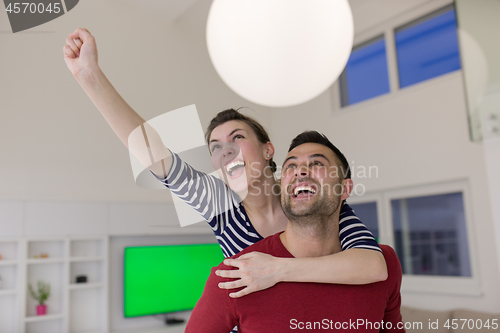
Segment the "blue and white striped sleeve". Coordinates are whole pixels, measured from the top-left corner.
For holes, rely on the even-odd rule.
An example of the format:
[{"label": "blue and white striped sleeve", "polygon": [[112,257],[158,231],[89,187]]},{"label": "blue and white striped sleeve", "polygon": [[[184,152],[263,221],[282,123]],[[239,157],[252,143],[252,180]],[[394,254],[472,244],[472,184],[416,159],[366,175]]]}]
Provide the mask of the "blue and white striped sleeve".
[{"label": "blue and white striped sleeve", "polygon": [[342,250],[345,250],[353,248],[368,249],[374,250],[382,252],[372,233],[370,232],[362,222],[355,214],[351,207],[347,203],[343,203],[339,218],[339,234]]},{"label": "blue and white striped sleeve", "polygon": [[184,161],[176,154],[172,152],[172,163],[167,175],[164,179],[156,178],[182,200],[192,207],[195,210],[207,221],[211,224],[212,228],[218,228],[222,226],[213,225],[219,222],[215,217],[229,210],[235,205],[234,194],[223,181],[218,178],[195,169]]}]

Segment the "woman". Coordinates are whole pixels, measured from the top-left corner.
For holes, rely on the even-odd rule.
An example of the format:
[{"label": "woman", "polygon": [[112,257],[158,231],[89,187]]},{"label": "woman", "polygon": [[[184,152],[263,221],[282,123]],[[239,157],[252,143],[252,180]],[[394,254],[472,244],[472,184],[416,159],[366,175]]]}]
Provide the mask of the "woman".
[{"label": "woman", "polygon": [[[270,142],[267,134],[260,124],[234,110],[223,111],[212,120],[206,135],[214,166],[220,170],[222,178],[239,194],[245,192],[244,199],[240,204],[233,191],[221,181],[198,172],[182,161],[165,147],[157,134],[122,98],[107,79],[98,66],[97,48],[93,36],[85,29],[79,28],[69,36],[63,49],[67,66],[116,134],[125,145],[144,164],[174,193],[184,196],[202,215],[210,224],[226,256],[232,255],[263,238],[284,230],[287,220],[281,208],[279,193],[272,192],[275,181],[271,169],[276,168],[272,158],[274,154],[274,147]],[[281,281],[337,283],[346,284],[363,284],[385,280],[387,276],[385,261],[374,239],[356,217],[348,205],[344,203],[341,213],[340,237],[345,251],[325,257],[293,259],[277,258],[260,253],[250,253],[237,259],[226,259],[225,263],[240,268],[236,270],[217,272],[222,276],[240,279],[219,286],[226,289],[247,287],[229,296],[240,297],[252,292],[268,288]],[[134,141],[134,137],[146,139],[147,149],[140,144],[141,140]],[[356,237],[361,233],[366,238]],[[189,185],[189,179],[196,183]],[[357,248],[346,249],[352,245]]]}]

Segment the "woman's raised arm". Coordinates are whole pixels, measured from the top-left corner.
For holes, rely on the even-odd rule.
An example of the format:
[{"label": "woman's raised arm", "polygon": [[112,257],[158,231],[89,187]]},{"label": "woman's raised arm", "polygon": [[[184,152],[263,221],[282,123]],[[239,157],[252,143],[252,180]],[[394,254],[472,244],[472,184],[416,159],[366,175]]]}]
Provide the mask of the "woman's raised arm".
[{"label": "woman's raised arm", "polygon": [[106,77],[98,65],[98,56],[96,43],[94,38],[86,28],[78,28],[67,37],[66,44],[63,49],[65,62],[73,75],[121,141],[140,162],[151,170],[157,177],[164,178],[171,165],[170,151],[166,148],[157,132],[145,122],[143,118],[134,111],[120,95]]}]

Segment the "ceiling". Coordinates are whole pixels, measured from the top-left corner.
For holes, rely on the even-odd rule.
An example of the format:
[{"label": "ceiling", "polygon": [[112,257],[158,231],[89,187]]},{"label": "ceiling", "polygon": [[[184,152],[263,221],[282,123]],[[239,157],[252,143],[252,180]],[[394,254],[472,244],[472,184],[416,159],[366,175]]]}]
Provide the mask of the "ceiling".
[{"label": "ceiling", "polygon": [[163,19],[167,24],[175,21],[186,14],[193,6],[200,2],[211,2],[211,0],[144,0],[140,1],[134,0],[121,0],[120,2],[125,5],[132,8],[137,11],[144,12],[152,16]]},{"label": "ceiling", "polygon": [[[201,24],[204,26],[212,0],[145,0],[141,1],[133,0],[121,0],[122,3],[138,11],[142,11],[156,18],[160,18],[168,24],[174,22],[180,18],[190,23],[198,25]],[[353,14],[356,32],[361,32],[421,5],[433,0],[349,0]]]},{"label": "ceiling", "polygon": [[434,0],[349,0],[353,14],[355,28],[355,32],[358,33],[369,29],[384,22],[391,20],[391,19],[409,11],[426,3],[432,2]]}]

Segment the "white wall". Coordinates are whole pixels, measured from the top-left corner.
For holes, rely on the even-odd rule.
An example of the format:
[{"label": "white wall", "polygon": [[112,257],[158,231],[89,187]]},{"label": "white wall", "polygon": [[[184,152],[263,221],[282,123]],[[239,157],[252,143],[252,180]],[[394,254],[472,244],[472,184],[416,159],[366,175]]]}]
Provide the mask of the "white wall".
[{"label": "white wall", "polygon": [[211,228],[205,223],[199,223],[186,227],[180,227],[176,212],[172,203],[117,202],[88,202],[34,201],[0,200],[0,239],[8,238],[9,239],[54,236],[58,237],[70,235],[74,236],[79,235],[127,236],[134,235],[169,235],[212,234]]},{"label": "white wall", "polygon": [[[500,259],[500,205],[498,204],[500,201],[500,175],[498,171],[500,168],[500,138],[496,138],[492,139],[484,140],[485,159],[489,186],[490,201],[493,212],[494,236],[497,241],[497,255]],[[498,268],[500,269],[500,264]]]},{"label": "white wall", "polygon": [[[186,19],[181,18],[172,23],[156,13],[140,10],[118,0],[101,1],[80,1],[73,10],[55,20],[24,32],[11,34],[5,11],[0,11],[0,39],[0,177],[0,199],[17,199],[123,201],[147,201],[164,202],[170,198],[165,193],[138,188],[134,183],[127,151],[113,133],[66,67],[62,51],[67,35],[79,27],[87,27],[97,40],[100,66],[121,95],[146,120],[187,105],[196,104],[204,129],[215,113],[231,107],[250,106],[257,110],[255,115],[265,126],[267,122],[266,108],[258,107],[234,94],[218,77],[209,60],[205,42],[204,26],[210,1],[200,1],[190,12]],[[185,124],[187,136],[190,124]]]}]

